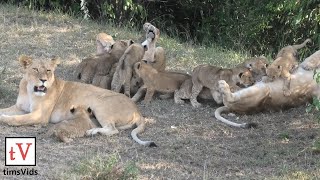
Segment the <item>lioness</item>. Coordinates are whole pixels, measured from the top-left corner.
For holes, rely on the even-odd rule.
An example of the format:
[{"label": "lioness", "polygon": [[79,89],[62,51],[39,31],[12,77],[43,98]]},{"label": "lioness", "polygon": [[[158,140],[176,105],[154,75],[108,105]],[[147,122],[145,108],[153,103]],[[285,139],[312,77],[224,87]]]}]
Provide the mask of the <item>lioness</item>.
[{"label": "lioness", "polygon": [[206,87],[210,89],[213,98],[218,104],[222,104],[222,98],[221,94],[218,90],[218,80],[226,80],[231,85],[232,91],[240,90],[240,86],[247,87],[254,83],[251,72],[247,68],[243,67],[238,67],[231,69],[224,69],[219,67],[208,65],[200,65],[193,69],[192,80],[192,90],[190,100],[191,104],[195,107],[199,107],[202,105],[197,101],[197,97],[203,88]]},{"label": "lioness", "polygon": [[109,35],[105,33],[99,33],[96,38],[96,44],[97,50],[96,55],[99,55],[104,53],[109,52],[109,49],[110,51],[112,45],[115,43],[112,37],[112,36]]},{"label": "lioness", "polygon": [[224,106],[216,109],[215,113],[215,117],[219,120],[232,126],[245,128],[250,126],[246,123],[235,123],[227,120],[219,115],[223,112],[228,111],[232,111],[236,112],[243,113],[249,112],[250,113],[258,111],[272,109],[277,110],[281,108],[298,106],[307,102],[311,100],[313,96],[320,98],[320,87],[313,78],[314,74],[314,70],[319,70],[320,64],[320,51],[317,51],[305,60],[291,76],[291,88],[292,92],[290,96],[284,96],[282,88],[285,83],[280,79],[276,79],[275,81],[266,83],[262,82],[257,83],[250,87],[240,90],[236,92],[232,93],[228,84],[224,80],[219,81],[219,88],[222,93]]},{"label": "lioness", "polygon": [[142,60],[150,63],[154,62],[154,60],[156,49],[156,42],[160,35],[160,31],[156,27],[149,23],[145,23],[143,26],[144,29],[146,33],[146,40],[141,44],[143,45],[147,45],[148,50],[146,51]]},{"label": "lioness", "polygon": [[281,49],[277,55],[276,59],[275,60],[272,64],[268,66],[266,72],[269,79],[269,80],[273,81],[275,79],[280,77],[284,79],[284,83],[283,90],[285,96],[289,96],[291,93],[290,89],[291,73],[295,70],[297,69],[298,65],[297,54],[297,50],[303,47],[309,42],[311,42],[311,39],[306,39],[303,44],[297,45],[287,46]]},{"label": "lioness", "polygon": [[143,89],[147,90],[143,103],[147,104],[151,101],[155,91],[163,93],[172,93],[179,88],[184,81],[191,77],[188,75],[183,73],[171,72],[159,72],[151,66],[150,65],[143,62],[138,62],[134,65],[134,69],[140,78],[142,78],[144,84],[132,98],[132,100],[136,102],[140,99]]},{"label": "lioness", "polygon": [[52,59],[50,62],[42,60],[33,61],[31,57],[22,56],[18,59],[25,70],[25,74],[20,82],[19,89],[19,93],[16,104],[6,109],[0,109],[0,122],[15,126],[41,124],[46,124],[50,122],[55,123],[68,119],[68,108],[74,104],[83,105],[92,109],[97,120],[103,128],[94,128],[87,131],[87,134],[92,135],[99,133],[105,135],[111,135],[119,133],[118,129],[128,129],[135,125],[138,125],[131,133],[132,138],[141,145],[150,146],[157,146],[151,141],[141,141],[136,135],[145,129],[145,121],[134,102],[124,95],[91,85],[75,82],[64,81],[55,77],[54,72],[60,60]]},{"label": "lioness", "polygon": [[94,123],[91,121],[90,116],[94,116],[90,107],[80,106],[72,106],[70,109],[70,118],[67,119],[69,120],[65,120],[53,126],[49,131],[50,135],[52,132],[56,136],[62,141],[66,143],[73,141],[73,138],[78,137],[84,137],[86,133],[86,131],[95,127]]},{"label": "lioness", "polygon": [[118,64],[116,68],[116,70],[111,83],[111,90],[115,91],[116,92],[120,92],[122,86],[124,85],[124,94],[130,97],[130,82],[132,77],[133,71],[133,65],[137,62],[141,61],[144,54],[147,49],[147,45],[143,46],[139,44],[135,43],[131,45],[130,45],[121,57]]}]

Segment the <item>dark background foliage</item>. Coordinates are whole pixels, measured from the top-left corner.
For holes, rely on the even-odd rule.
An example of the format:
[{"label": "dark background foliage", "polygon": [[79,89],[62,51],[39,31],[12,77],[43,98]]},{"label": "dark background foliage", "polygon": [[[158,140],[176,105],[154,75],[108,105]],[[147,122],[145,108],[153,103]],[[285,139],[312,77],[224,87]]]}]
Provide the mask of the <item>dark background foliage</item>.
[{"label": "dark background foliage", "polygon": [[[209,0],[81,0],[86,3],[88,14],[93,19],[102,22],[111,22],[121,26],[139,27],[146,21],[153,23],[163,31],[165,31],[169,36],[178,37],[183,41],[188,41],[197,44],[205,45],[218,44],[226,48],[231,48],[237,50],[248,50],[252,55],[267,54],[274,54],[282,47],[289,44],[294,44],[301,43],[308,38],[312,39],[313,43],[301,51],[302,56],[306,56],[319,49],[320,43],[320,32],[319,28],[320,20],[320,0]],[[11,0],[7,1],[31,8],[42,10],[48,10],[59,9],[65,12],[71,13],[76,16],[83,17],[85,11],[81,9],[80,0]]]}]

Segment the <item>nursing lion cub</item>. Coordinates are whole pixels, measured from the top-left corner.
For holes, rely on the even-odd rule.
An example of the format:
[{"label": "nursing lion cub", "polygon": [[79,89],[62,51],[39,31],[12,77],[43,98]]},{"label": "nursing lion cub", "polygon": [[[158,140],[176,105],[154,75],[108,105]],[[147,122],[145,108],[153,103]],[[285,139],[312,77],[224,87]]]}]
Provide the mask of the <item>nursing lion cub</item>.
[{"label": "nursing lion cub", "polygon": [[143,81],[143,86],[139,88],[138,92],[132,97],[132,100],[136,102],[140,99],[143,90],[146,89],[146,94],[143,103],[148,103],[151,101],[153,96],[155,92],[166,93],[166,94],[170,93],[174,93],[175,90],[179,89],[179,88],[184,81],[191,77],[188,75],[183,73],[173,72],[159,72],[151,66],[150,65],[143,62],[137,62],[134,66],[135,71],[138,75]]},{"label": "nursing lion cub", "polygon": [[243,67],[236,67],[232,69],[224,69],[219,67],[208,65],[200,65],[193,69],[192,80],[192,90],[191,94],[190,101],[193,107],[199,107],[202,105],[197,101],[197,97],[204,87],[209,88],[211,92],[213,98],[218,104],[222,104],[222,96],[220,92],[219,93],[218,82],[219,80],[223,80],[227,81],[230,85],[232,93],[233,92],[238,90],[242,87],[247,87],[255,83],[254,82],[251,72],[247,68]]},{"label": "nursing lion cub", "polygon": [[274,80],[279,78],[279,77],[283,78],[284,81],[283,92],[285,96],[289,96],[291,94],[290,87],[291,77],[291,73],[295,71],[298,67],[297,50],[303,47],[309,42],[311,42],[311,39],[307,39],[301,44],[297,45],[287,46],[281,49],[277,55],[276,59],[272,63],[272,64],[268,67],[266,72],[269,79],[266,81],[274,81]]},{"label": "nursing lion cub", "polygon": [[119,129],[126,129],[137,126],[131,133],[132,138],[141,145],[150,146],[157,146],[151,141],[142,141],[136,136],[145,129],[145,121],[138,108],[127,96],[91,85],[75,82],[65,81],[55,77],[54,72],[60,61],[55,58],[50,61],[40,60],[33,61],[29,56],[21,56],[19,59],[21,65],[24,67],[25,73],[19,85],[19,93],[17,99],[16,104],[6,109],[0,109],[0,122],[15,126],[53,123],[57,123],[61,121],[69,119],[69,107],[75,104],[90,107],[94,113],[97,120],[102,127],[100,128],[94,128],[87,131],[88,135],[100,134],[107,135],[111,135],[119,133]]},{"label": "nursing lion cub", "polygon": [[70,118],[67,119],[69,120],[65,120],[53,126],[49,131],[50,135],[52,133],[56,136],[62,141],[66,143],[73,141],[73,138],[80,137],[84,137],[86,133],[86,131],[95,127],[94,123],[91,121],[90,117],[94,115],[90,107],[80,106],[74,107],[76,106],[72,106],[70,109]]}]

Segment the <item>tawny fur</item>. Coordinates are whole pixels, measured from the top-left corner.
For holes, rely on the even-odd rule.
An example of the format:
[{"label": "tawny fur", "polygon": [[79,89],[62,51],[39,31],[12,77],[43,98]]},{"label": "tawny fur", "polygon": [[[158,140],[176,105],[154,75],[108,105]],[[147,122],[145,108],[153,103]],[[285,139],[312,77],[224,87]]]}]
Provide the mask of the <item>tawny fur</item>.
[{"label": "tawny fur", "polygon": [[82,82],[91,84],[94,77],[95,76],[107,76],[114,63],[118,62],[118,61],[125,51],[129,45],[129,42],[125,41],[116,41],[112,46],[110,51],[106,53],[104,53],[100,55],[96,55],[82,60],[82,62],[77,66],[76,71],[76,78]]},{"label": "tawny fur", "polygon": [[116,92],[120,92],[122,86],[124,85],[124,94],[130,97],[130,86],[131,86],[130,82],[133,75],[133,65],[137,62],[141,61],[146,49],[142,45],[138,44],[134,44],[130,45],[121,57],[115,71],[111,84],[111,90],[115,91]]},{"label": "tawny fur", "polygon": [[224,80],[230,83],[231,87],[232,87],[232,91],[236,91],[240,89],[240,86],[247,87],[254,83],[251,72],[247,68],[243,67],[236,67],[232,69],[224,69],[219,67],[208,65],[200,65],[193,69],[192,78],[192,88],[190,100],[191,104],[195,107],[200,107],[201,105],[197,100],[198,95],[202,91],[203,87],[209,88],[212,96],[216,103],[221,104],[222,102],[222,97],[218,89],[218,80]]},{"label": "tawny fur", "polygon": [[143,81],[143,85],[132,99],[135,102],[139,100],[142,92],[145,88],[146,89],[146,93],[145,98],[143,102],[145,103],[149,103],[152,99],[153,96],[155,92],[166,93],[172,93],[179,88],[184,81],[191,77],[188,75],[183,73],[171,72],[159,72],[151,66],[150,65],[143,62],[139,62],[134,65],[134,70]]},{"label": "tawny fur", "polygon": [[56,67],[59,62],[56,58],[50,61],[41,60],[33,61],[29,58],[23,56],[19,59],[21,64],[25,69],[25,73],[19,85],[19,93],[17,99],[16,104],[8,108],[0,109],[0,122],[15,126],[53,123],[57,123],[68,118],[68,109],[74,104],[80,104],[91,108],[97,120],[102,128],[94,128],[86,132],[87,135],[101,134],[104,135],[111,135],[119,133],[119,129],[128,129],[135,125],[137,126],[131,133],[132,138],[141,145],[154,146],[155,144],[150,141],[142,141],[136,136],[145,129],[145,121],[134,102],[129,98],[124,95],[91,85],[75,82],[65,81],[54,77],[54,72]]},{"label": "tawny fur", "polygon": [[266,71],[268,77],[270,82],[280,77],[284,80],[283,92],[285,96],[289,96],[291,94],[290,85],[291,77],[291,73],[297,69],[298,65],[297,54],[297,50],[303,47],[309,42],[312,40],[308,39],[304,41],[304,43],[297,45],[287,46],[281,49],[277,55],[275,61],[270,65],[268,67]]},{"label": "tawny fur", "polygon": [[109,52],[111,49],[111,47],[115,42],[112,37],[112,36],[109,35],[105,33],[99,33],[96,38],[96,49],[97,47],[96,55],[98,55]]},{"label": "tawny fur", "polygon": [[81,137],[85,137],[86,131],[91,129],[95,127],[94,123],[91,121],[90,116],[92,116],[92,113],[90,108],[81,105],[76,107],[72,106],[70,110],[70,118],[67,119],[53,126],[49,131],[54,133],[54,135],[58,137],[62,142],[68,143],[74,140],[72,139],[74,138]]},{"label": "tawny fur", "polygon": [[[314,70],[319,70],[320,64],[320,51],[317,51],[305,60],[291,76],[291,82],[290,87],[292,92],[290,96],[284,96],[283,91],[284,81],[280,79],[277,79],[272,82],[259,82],[252,86],[233,93],[231,92],[228,84],[224,81],[219,81],[219,88],[222,93],[223,97],[223,103],[226,108],[220,109],[216,114],[216,116],[219,120],[221,112],[229,112],[231,111],[241,113],[251,113],[264,110],[277,110],[282,109],[288,107],[295,107],[310,101],[314,97],[320,98],[320,88],[314,79]],[[235,127],[244,127],[243,124],[239,124]],[[235,126],[230,120],[229,125]]]}]

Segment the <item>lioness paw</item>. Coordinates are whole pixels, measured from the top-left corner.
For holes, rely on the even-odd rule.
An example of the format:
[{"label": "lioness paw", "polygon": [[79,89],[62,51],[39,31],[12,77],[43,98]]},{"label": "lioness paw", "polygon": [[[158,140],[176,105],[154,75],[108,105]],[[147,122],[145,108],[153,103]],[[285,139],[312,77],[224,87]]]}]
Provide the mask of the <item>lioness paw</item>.
[{"label": "lioness paw", "polygon": [[86,136],[95,135],[98,133],[98,129],[91,129],[86,131]]}]

